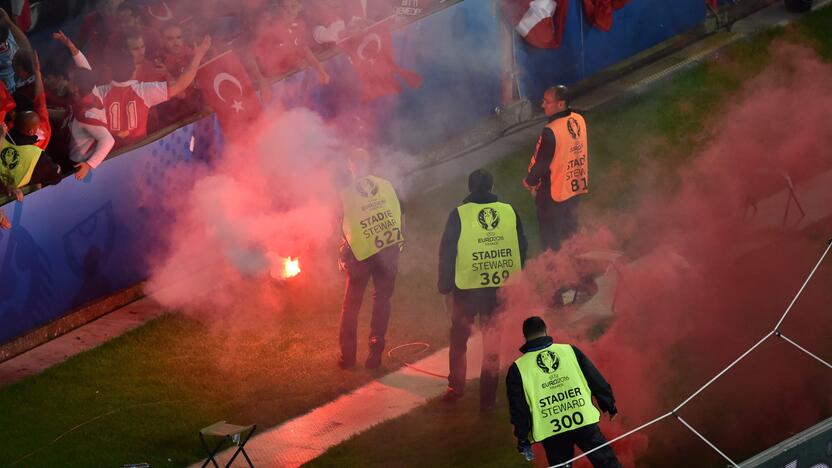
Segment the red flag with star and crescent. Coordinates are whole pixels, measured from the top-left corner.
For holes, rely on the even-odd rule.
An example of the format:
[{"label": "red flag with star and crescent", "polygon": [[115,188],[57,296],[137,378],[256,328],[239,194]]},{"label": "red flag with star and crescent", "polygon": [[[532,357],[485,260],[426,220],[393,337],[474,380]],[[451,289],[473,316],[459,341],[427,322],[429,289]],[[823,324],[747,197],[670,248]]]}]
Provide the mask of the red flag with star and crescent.
[{"label": "red flag with star and crescent", "polygon": [[238,129],[249,124],[258,118],[262,110],[261,104],[257,96],[251,80],[245,68],[236,54],[233,50],[229,50],[212,58],[200,66],[197,75],[197,81],[205,100],[216,113],[220,124],[226,135],[234,135]]},{"label": "red flag with star and crescent", "polygon": [[339,43],[340,49],[347,53],[360,81],[361,95],[363,100],[370,100],[378,97],[402,92],[403,88],[399,79],[412,88],[421,87],[422,79],[419,74],[403,68],[397,64],[394,55],[391,31],[394,17],[390,17],[367,28],[360,33]]}]

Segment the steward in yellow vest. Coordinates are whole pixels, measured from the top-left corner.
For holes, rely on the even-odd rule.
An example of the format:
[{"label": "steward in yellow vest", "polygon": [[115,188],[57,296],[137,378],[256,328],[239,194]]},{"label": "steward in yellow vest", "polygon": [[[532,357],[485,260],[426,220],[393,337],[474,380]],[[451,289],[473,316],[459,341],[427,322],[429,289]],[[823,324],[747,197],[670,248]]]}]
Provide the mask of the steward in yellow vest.
[{"label": "steward in yellow vest", "polygon": [[338,364],[343,370],[352,367],[356,364],[358,315],[365,291],[371,278],[374,286],[372,316],[370,325],[369,352],[364,364],[369,370],[380,367],[391,309],[391,299],[394,289],[400,251],[404,244],[403,215],[402,207],[393,185],[385,179],[369,174],[371,156],[364,150],[352,151],[349,157],[352,180],[341,192],[341,205],[343,210],[342,231],[343,235],[339,263],[346,276],[346,289],[342,306],[339,337],[340,354]]},{"label": "steward in yellow vest", "polygon": [[485,411],[494,409],[499,375],[499,330],[497,326],[497,291],[521,269],[526,256],[527,243],[519,217],[511,205],[500,202],[492,192],[493,176],[485,170],[477,170],[470,174],[468,181],[469,195],[449,215],[440,245],[438,291],[453,300],[449,357],[449,386],[445,396],[445,401],[455,401],[463,395],[466,381],[466,356],[467,342],[477,315],[483,334],[483,365],[480,376],[480,408]]},{"label": "steward in yellow vest", "polygon": [[400,203],[396,193],[391,183],[379,177],[369,175],[359,179],[342,191],[343,217],[342,227],[345,238],[357,260],[364,260],[387,248],[394,246],[398,247],[404,243],[404,235],[402,229],[402,216]]},{"label": "steward in yellow vest", "polygon": [[39,62],[35,54],[33,58],[34,90],[35,94],[32,104],[33,110],[16,109],[13,113],[14,124],[2,140],[0,147],[0,185],[21,200],[23,196],[21,188],[31,184],[52,185],[61,181],[61,170],[43,151],[48,145],[51,138],[51,127],[49,123],[44,91]]},{"label": "steward in yellow vest", "polygon": [[[42,125],[40,118],[34,111],[21,111],[15,115],[15,121],[14,126],[0,142],[0,186],[22,198],[21,188],[31,184],[39,184],[46,185],[57,184],[61,179],[61,170],[41,148],[48,142],[48,138],[41,140],[37,133]],[[48,125],[44,126],[48,130]]]},{"label": "steward in yellow vest", "polygon": [[[509,369],[506,380],[510,415],[518,442],[518,451],[525,454],[531,453],[531,443],[541,442],[546,452],[549,466],[562,463],[573,458],[576,444],[584,453],[607,442],[598,426],[600,410],[610,415],[610,420],[615,418],[617,411],[611,387],[590,360],[576,347],[566,344],[557,344],[547,335],[545,322],[539,317],[530,317],[523,322],[523,332],[526,342],[519,350],[524,353]],[[609,445],[586,456],[595,467],[616,468],[621,466]],[[593,403],[594,396],[598,409]]]},{"label": "steward in yellow vest", "polygon": [[586,122],[582,116],[568,107],[567,89],[562,86],[555,86],[545,91],[542,106],[549,121],[539,137],[536,149],[531,159],[524,184],[534,195],[537,208],[542,249],[559,250],[562,242],[577,231],[577,206],[581,195],[589,192],[589,160]]}]

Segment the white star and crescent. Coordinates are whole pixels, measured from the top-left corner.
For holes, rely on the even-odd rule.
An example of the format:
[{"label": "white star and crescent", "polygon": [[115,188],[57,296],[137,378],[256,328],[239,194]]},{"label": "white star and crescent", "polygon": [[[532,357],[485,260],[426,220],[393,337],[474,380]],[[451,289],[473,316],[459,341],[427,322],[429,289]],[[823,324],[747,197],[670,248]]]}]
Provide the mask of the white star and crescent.
[{"label": "white star and crescent", "polygon": [[365,36],[356,50],[356,55],[362,60],[374,60],[372,59],[368,59],[364,54],[365,49],[373,42],[377,43],[379,51],[381,50],[382,46],[382,41],[380,37],[377,33],[372,33]]},{"label": "white star and crescent", "polygon": [[173,14],[166,2],[161,2],[161,4],[164,8],[165,13],[163,15],[159,15],[155,14],[154,10],[154,6],[148,6],[147,10],[149,14],[155,18],[160,21],[165,21],[173,19]]},{"label": "white star and crescent", "polygon": [[[242,84],[236,77],[226,72],[221,72],[216,75],[213,82],[213,87],[215,93],[223,103],[226,103],[227,101],[220,91],[220,87],[223,82],[228,81],[237,87],[242,98],[243,92]],[[231,106],[237,113],[241,112],[244,108],[242,101],[233,98]]]}]

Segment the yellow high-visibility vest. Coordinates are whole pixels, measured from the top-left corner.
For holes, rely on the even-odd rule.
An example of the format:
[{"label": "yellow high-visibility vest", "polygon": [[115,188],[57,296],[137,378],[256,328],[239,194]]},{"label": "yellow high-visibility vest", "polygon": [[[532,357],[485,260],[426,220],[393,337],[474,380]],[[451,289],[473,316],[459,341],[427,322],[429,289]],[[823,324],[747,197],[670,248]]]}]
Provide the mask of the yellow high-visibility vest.
[{"label": "yellow high-visibility vest", "polygon": [[596,423],[600,420],[600,411],[593,405],[591,392],[577,361],[573,348],[565,344],[553,344],[542,350],[527,352],[515,361],[521,376],[525,395],[531,414],[532,429],[531,434],[533,441],[539,442],[549,437]]},{"label": "yellow high-visibility vest", "polygon": [[17,188],[21,188],[29,183],[34,170],[43,150],[34,145],[15,145],[11,143],[6,139],[3,139],[0,151],[0,178],[4,185]]},{"label": "yellow high-visibility vest", "polygon": [[390,246],[403,244],[404,240],[402,225],[401,207],[395,191],[391,183],[381,178],[374,176],[368,176],[360,179],[341,193],[344,213],[342,227],[344,235],[355,257],[360,261],[369,257]]},{"label": "yellow high-visibility vest", "polygon": [[458,289],[467,289],[502,287],[512,274],[521,270],[521,256],[518,239],[516,214],[510,205],[499,202],[484,204],[466,203],[457,208],[461,224],[461,230],[457,245],[457,253],[455,267],[455,284]]}]

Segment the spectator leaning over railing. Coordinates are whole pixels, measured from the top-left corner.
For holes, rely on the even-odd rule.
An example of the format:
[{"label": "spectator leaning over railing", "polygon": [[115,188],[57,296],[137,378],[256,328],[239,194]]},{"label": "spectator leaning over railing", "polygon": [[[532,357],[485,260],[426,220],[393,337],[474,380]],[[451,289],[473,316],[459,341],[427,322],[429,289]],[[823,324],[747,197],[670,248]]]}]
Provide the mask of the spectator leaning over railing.
[{"label": "spectator leaning over railing", "polygon": [[82,69],[75,72],[70,88],[73,99],[72,116],[69,126],[71,136],[70,149],[70,158],[75,164],[76,173],[74,177],[78,180],[84,180],[92,169],[96,169],[109,153],[115,144],[115,140],[108,130],[103,104],[92,92],[94,88],[95,76],[91,71]]},{"label": "spectator leaning over railing", "polygon": [[188,66],[178,79],[170,85],[166,82],[142,82],[131,79],[135,71],[135,67],[132,56],[125,54],[117,57],[112,68],[112,80],[109,84],[94,87],[93,93],[104,105],[108,128],[116,140],[116,145],[120,147],[137,142],[147,135],[148,114],[151,107],[160,104],[181,93],[191,85],[195,77],[198,67],[211,45],[211,38],[207,35],[194,49],[194,55]]},{"label": "spectator leaning over railing", "polygon": [[28,39],[23,32],[11,19],[5,10],[0,9],[0,78],[4,83],[9,93],[14,94],[16,87],[16,81],[15,74],[12,63],[14,57],[18,50],[23,49],[33,50],[33,49]]},{"label": "spectator leaning over railing", "polygon": [[0,151],[0,183],[9,195],[15,196],[19,202],[23,200],[22,188],[30,184],[51,185],[61,181],[61,170],[44,151],[51,139],[51,128],[46,107],[44,89],[37,54],[34,59],[35,85],[35,98],[33,104],[34,110],[24,110],[18,109],[14,112],[13,127],[5,134]]}]

